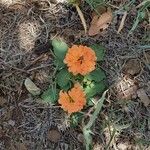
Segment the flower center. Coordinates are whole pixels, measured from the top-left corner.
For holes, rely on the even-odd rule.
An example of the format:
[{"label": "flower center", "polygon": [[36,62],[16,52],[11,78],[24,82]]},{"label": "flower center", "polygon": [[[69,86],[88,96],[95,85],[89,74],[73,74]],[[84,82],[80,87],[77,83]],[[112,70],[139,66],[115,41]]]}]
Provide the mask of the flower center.
[{"label": "flower center", "polygon": [[84,59],[83,55],[82,57],[81,55],[78,60],[79,63],[82,64]]},{"label": "flower center", "polygon": [[70,95],[69,97],[69,101],[70,103],[74,103],[75,102],[71,97]]}]

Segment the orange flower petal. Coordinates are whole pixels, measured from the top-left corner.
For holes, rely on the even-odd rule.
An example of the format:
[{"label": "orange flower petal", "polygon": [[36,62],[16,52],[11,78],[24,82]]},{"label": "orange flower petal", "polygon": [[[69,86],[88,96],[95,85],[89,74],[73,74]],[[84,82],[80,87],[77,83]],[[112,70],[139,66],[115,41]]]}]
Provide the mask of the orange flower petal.
[{"label": "orange flower petal", "polygon": [[80,85],[79,83],[76,83],[73,88],[69,91],[68,90],[68,94],[67,92],[60,91],[59,95],[59,99],[58,102],[61,106],[62,110],[63,108],[65,112],[66,111],[71,114],[72,113],[80,111],[85,106],[86,102],[85,94],[84,94],[83,90]]},{"label": "orange flower petal", "polygon": [[75,75],[80,74],[82,75],[85,75],[89,73],[95,69],[96,61],[96,55],[94,51],[90,48],[86,46],[78,45],[80,46],[74,45],[68,50],[68,51],[65,57],[64,62],[66,64],[67,64],[69,72],[72,72],[74,76]]}]

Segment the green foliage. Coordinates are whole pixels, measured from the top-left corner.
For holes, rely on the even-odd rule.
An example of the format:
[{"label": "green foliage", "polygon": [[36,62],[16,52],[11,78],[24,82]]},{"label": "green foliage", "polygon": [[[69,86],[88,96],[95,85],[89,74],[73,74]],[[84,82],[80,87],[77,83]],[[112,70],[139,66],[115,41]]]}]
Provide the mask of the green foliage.
[{"label": "green foliage", "polygon": [[93,81],[92,83],[85,88],[85,91],[87,98],[90,98],[96,95],[97,94],[102,94],[103,92],[106,88],[106,83],[103,81],[99,82],[95,82]]},{"label": "green foliage", "polygon": [[99,6],[104,5],[107,0],[85,0],[86,2],[87,3],[88,3],[91,8],[92,9],[96,11],[96,8]]},{"label": "green foliage", "polygon": [[70,118],[71,123],[71,127],[77,127],[78,125],[81,121],[83,117],[83,114],[79,112],[72,114]]},{"label": "green foliage", "polygon": [[42,96],[41,94],[41,97],[43,101],[51,104],[55,104],[57,102],[58,98],[58,94],[59,90],[52,88],[50,88],[43,92]]},{"label": "green foliage", "polygon": [[59,69],[66,67],[65,66],[65,65],[62,60],[58,59],[57,59],[55,60],[54,61],[54,65]]},{"label": "green foliage", "polygon": [[97,59],[97,61],[103,61],[104,59],[105,52],[105,48],[102,46],[98,44],[95,44],[90,47],[95,51]]},{"label": "green foliage", "polygon": [[93,125],[94,124],[96,119],[98,116],[100,111],[101,111],[103,104],[103,103],[105,99],[106,92],[104,92],[102,96],[99,100],[96,106],[95,110],[93,114],[91,114],[90,119],[87,124],[83,127],[83,133],[85,141],[86,146],[86,150],[91,150],[93,146],[92,145],[92,135],[91,137],[92,132],[91,129]]},{"label": "green foliage", "polygon": [[56,75],[56,82],[62,89],[65,88],[66,88],[66,86],[70,83],[71,75],[65,67],[64,69],[60,70]]},{"label": "green foliage", "polygon": [[137,27],[139,23],[145,19],[147,15],[146,15],[148,11],[147,11],[150,6],[150,1],[149,0],[145,0],[145,4],[144,2],[143,5],[138,11],[136,18],[132,27],[130,31],[129,32],[130,35]]},{"label": "green foliage", "polygon": [[52,42],[52,44],[55,56],[59,59],[63,61],[65,56],[68,49],[68,45],[64,42],[60,40],[57,39],[53,39]]},{"label": "green foliage", "polygon": [[97,68],[97,69],[93,71],[87,75],[85,76],[83,81],[85,86],[84,91],[85,89],[86,96],[88,99],[88,106],[92,105],[93,103],[91,102],[91,98],[97,94],[102,94],[106,88],[107,87],[106,84],[106,76],[103,70],[99,68]]},{"label": "green foliage", "polygon": [[99,82],[107,78],[106,77],[106,76],[103,70],[99,68],[95,70],[90,73],[84,77],[84,80],[88,80],[92,81]]}]

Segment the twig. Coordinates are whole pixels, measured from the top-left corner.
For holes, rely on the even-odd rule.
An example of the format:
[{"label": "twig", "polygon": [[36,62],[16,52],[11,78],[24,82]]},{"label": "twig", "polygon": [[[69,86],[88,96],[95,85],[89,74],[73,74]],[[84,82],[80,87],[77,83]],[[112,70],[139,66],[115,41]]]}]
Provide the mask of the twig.
[{"label": "twig", "polygon": [[78,5],[79,4],[75,4],[76,9],[81,20],[82,24],[84,28],[85,34],[87,33],[87,27],[85,19],[83,14],[81,10]]},{"label": "twig", "polygon": [[47,67],[52,66],[52,64],[48,64],[46,65],[42,65],[28,70],[26,71],[30,72],[34,70],[35,70]]},{"label": "twig", "polygon": [[127,11],[125,11],[121,21],[118,29],[117,34],[119,34],[122,29],[123,29],[126,17],[127,17]]}]

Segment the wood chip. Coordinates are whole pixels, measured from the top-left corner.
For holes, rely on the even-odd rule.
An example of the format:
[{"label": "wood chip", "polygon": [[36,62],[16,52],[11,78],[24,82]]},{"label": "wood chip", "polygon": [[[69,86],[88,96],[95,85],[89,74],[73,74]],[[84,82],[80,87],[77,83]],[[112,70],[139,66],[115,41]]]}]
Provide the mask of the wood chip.
[{"label": "wood chip", "polygon": [[150,104],[150,100],[148,96],[144,90],[145,89],[139,89],[137,92],[137,94],[141,101],[144,105],[146,107]]}]

